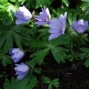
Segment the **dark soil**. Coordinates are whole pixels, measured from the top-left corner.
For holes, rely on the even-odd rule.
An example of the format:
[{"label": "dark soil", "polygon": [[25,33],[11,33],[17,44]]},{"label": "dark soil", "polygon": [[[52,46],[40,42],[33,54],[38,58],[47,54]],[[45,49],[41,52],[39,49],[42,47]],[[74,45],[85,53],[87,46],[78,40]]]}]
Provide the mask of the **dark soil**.
[{"label": "dark soil", "polygon": [[[59,64],[58,64],[55,62],[51,60],[49,60],[46,65],[42,66],[42,71],[43,69],[42,75],[48,76],[49,77],[53,79],[55,78],[59,78],[60,82],[60,88],[56,88],[59,89],[89,89],[89,68],[87,68],[84,66],[82,61],[78,61],[71,63],[73,62],[67,62]],[[47,86],[43,85],[43,88],[42,86],[41,84],[41,86],[42,88],[39,89],[47,89]],[[56,89],[55,87],[54,89]]]},{"label": "dark soil", "polygon": [[[70,62],[67,61],[64,63],[57,64],[54,60],[50,59],[46,59],[44,63],[47,63],[41,66],[42,70],[42,71],[41,75],[37,74],[39,75],[35,75],[37,76],[39,81],[38,84],[39,82],[39,87],[35,89],[48,89],[47,85],[46,85],[43,83],[42,82],[41,78],[42,76],[46,76],[52,79],[58,78],[60,82],[59,88],[53,88],[56,89],[89,89],[89,68],[87,68],[84,66],[82,61],[78,61]],[[7,75],[3,73],[3,77],[1,78],[0,79],[1,82],[0,83],[0,88],[2,89],[4,88],[1,88],[2,87],[5,80],[3,80],[7,77],[9,77],[13,76],[14,78],[14,71],[12,70],[13,71],[9,70],[14,68],[10,68],[12,67],[10,65],[7,70],[7,67],[6,69],[2,69],[2,66],[1,68],[1,72],[4,71],[2,72],[6,71],[4,72],[8,73],[8,76],[4,76]]]}]

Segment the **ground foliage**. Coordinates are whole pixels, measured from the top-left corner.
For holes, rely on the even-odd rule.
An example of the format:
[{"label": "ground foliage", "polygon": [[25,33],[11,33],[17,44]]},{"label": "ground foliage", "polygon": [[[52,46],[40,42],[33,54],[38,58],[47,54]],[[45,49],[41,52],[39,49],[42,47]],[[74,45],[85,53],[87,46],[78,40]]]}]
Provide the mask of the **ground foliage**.
[{"label": "ground foliage", "polygon": [[[86,32],[80,35],[73,30],[72,30],[70,26],[72,22],[79,19],[83,19],[89,21],[89,15],[88,17],[89,11],[89,0],[0,0],[0,62],[0,70],[1,68],[0,77],[0,89],[89,89],[89,38],[89,27]],[[65,12],[67,12],[68,13],[67,18],[66,30],[65,34],[64,34],[57,38],[50,41],[48,40],[49,32],[48,34],[49,27],[47,26],[35,26],[34,21],[30,20],[31,21],[27,23],[22,25],[16,25],[15,22],[16,19],[14,15],[14,14],[20,5],[21,6],[24,5],[34,14],[32,15],[38,14],[43,7],[49,8],[51,15],[51,19],[55,17],[59,17],[59,15]],[[14,68],[14,64],[9,54],[8,53],[11,48],[18,48],[22,49],[25,53],[25,55],[21,61],[22,61],[28,64],[30,68],[28,75],[23,79],[21,80],[16,79]]]}]

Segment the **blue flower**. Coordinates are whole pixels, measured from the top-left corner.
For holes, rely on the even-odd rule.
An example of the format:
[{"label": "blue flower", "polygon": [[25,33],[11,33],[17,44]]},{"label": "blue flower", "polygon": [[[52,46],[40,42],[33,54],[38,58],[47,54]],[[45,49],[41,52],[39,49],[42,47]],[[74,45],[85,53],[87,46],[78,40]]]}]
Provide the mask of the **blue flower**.
[{"label": "blue flower", "polygon": [[81,19],[82,20],[74,21],[71,26],[73,30],[74,30],[78,33],[84,33],[86,30],[88,26],[88,21],[83,22],[85,21]]},{"label": "blue flower", "polygon": [[50,22],[50,13],[48,8],[44,9],[46,8],[43,9],[42,7],[42,13],[41,11],[39,15],[36,15],[36,19],[38,21],[34,23],[38,25],[43,25],[51,23]]},{"label": "blue flower", "polygon": [[10,53],[12,60],[13,58],[14,63],[16,63],[20,61],[24,55],[24,52],[22,51],[18,48],[13,48],[9,51],[9,55]]},{"label": "blue flower", "polygon": [[67,12],[65,12],[64,15],[62,13],[59,17],[59,19],[54,18],[51,22],[50,20],[49,28],[50,27],[49,33],[51,33],[48,40],[51,40],[56,38],[63,34],[64,34],[66,25],[66,22]]},{"label": "blue flower", "polygon": [[17,18],[16,23],[17,25],[25,23],[32,18],[32,15],[30,11],[24,6],[20,7],[19,7],[18,11],[14,14]]},{"label": "blue flower", "polygon": [[16,67],[14,68],[16,72],[15,76],[16,75],[17,75],[17,79],[21,80],[23,78],[27,75],[29,68],[25,63],[20,63],[22,64],[15,64]]}]

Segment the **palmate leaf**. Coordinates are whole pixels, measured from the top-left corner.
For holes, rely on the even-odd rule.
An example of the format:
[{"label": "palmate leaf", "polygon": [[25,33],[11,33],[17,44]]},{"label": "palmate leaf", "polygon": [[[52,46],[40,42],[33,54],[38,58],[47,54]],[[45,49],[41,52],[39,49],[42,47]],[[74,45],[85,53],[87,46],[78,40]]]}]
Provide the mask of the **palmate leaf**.
[{"label": "palmate leaf", "polygon": [[89,48],[82,48],[80,49],[81,53],[80,51],[79,56],[81,59],[82,60],[84,60],[89,57]]},{"label": "palmate leaf", "polygon": [[32,46],[29,47],[36,48],[46,48],[48,46],[48,42],[46,41],[35,40],[31,40],[33,41],[29,44]]},{"label": "palmate leaf", "polygon": [[28,8],[32,7],[36,9],[40,7],[48,7],[50,4],[51,6],[51,4],[53,0],[27,0],[27,6]]},{"label": "palmate leaf", "polygon": [[[14,34],[14,38],[17,46],[19,47],[23,46],[21,44],[25,45],[24,44],[24,42],[27,43],[30,41],[31,41],[32,37],[31,39],[30,32],[30,30],[28,28],[19,26],[20,27],[16,26],[18,27],[15,27]],[[20,43],[20,44],[19,45],[19,43]]]},{"label": "palmate leaf", "polygon": [[43,60],[48,53],[49,52],[49,48],[46,48],[42,50],[36,52],[31,55],[32,59],[33,60],[29,61],[29,65],[33,67],[34,66],[36,65],[34,64],[39,64],[40,65],[43,61]]},{"label": "palmate leaf", "polygon": [[83,52],[87,53],[88,51],[89,53],[89,48],[81,48],[80,50]]},{"label": "palmate leaf", "polygon": [[54,79],[52,80],[48,77],[43,77],[42,79],[45,84],[48,84],[48,89],[54,89],[53,86],[56,88],[60,87],[59,86],[59,79]]},{"label": "palmate leaf", "polygon": [[85,14],[89,14],[89,8],[88,10],[89,6],[89,0],[81,0],[84,2],[81,7],[83,12],[84,10],[85,12]]},{"label": "palmate leaf", "polygon": [[80,51],[79,56],[81,59],[82,60],[84,60],[84,65],[87,67],[89,67],[89,48],[82,48],[80,49],[81,53]]},{"label": "palmate leaf", "polygon": [[43,77],[42,79],[44,83],[49,84],[51,81],[52,80],[48,77]]},{"label": "palmate leaf", "polygon": [[69,36],[66,35],[66,37],[62,36],[57,39],[55,39],[51,41],[40,41],[42,40],[38,41],[39,40],[32,42],[31,47],[32,45],[34,49],[35,47],[35,51],[37,52],[35,52],[31,55],[32,59],[33,60],[29,61],[29,65],[31,66],[35,66],[35,64],[41,64],[43,61],[45,57],[49,52],[50,49],[51,51],[53,56],[58,63],[63,62],[64,62],[64,59],[67,54],[66,53],[68,50],[64,48],[58,46],[65,45],[69,44],[70,40]]},{"label": "palmate leaf", "polygon": [[8,51],[9,49],[13,47],[13,35],[12,34],[8,32],[9,33],[7,33],[0,35],[0,39],[1,43],[0,41],[1,45],[0,43],[0,49],[4,50],[3,51],[3,53],[9,52]]},{"label": "palmate leaf", "polygon": [[3,66],[7,66],[7,64],[11,64],[11,60],[10,56],[6,55],[7,54],[0,53],[0,61],[2,62]]},{"label": "palmate leaf", "polygon": [[52,82],[53,86],[55,87],[59,87],[59,79],[53,79]]},{"label": "palmate leaf", "polygon": [[53,89],[53,87],[51,83],[48,85],[48,89]]},{"label": "palmate leaf", "polygon": [[47,7],[51,4],[53,0],[36,0],[36,4],[35,8],[43,7]]},{"label": "palmate leaf", "polygon": [[4,53],[7,53],[9,50],[10,49],[15,46],[14,45],[13,43],[15,43],[16,46],[20,48],[22,48],[22,43],[24,46],[24,42],[29,42],[30,38],[30,36],[27,30],[29,30],[23,27],[13,26],[9,27],[11,26],[7,26],[4,28],[3,27],[0,29],[5,29],[3,30],[5,31],[1,31],[0,38],[0,49],[3,50]]},{"label": "palmate leaf", "polygon": [[53,47],[52,46],[51,51],[54,57],[57,62],[58,63],[65,62],[64,58],[65,58],[67,54],[66,53],[68,50],[62,47]]},{"label": "palmate leaf", "polygon": [[50,40],[50,44],[55,47],[55,46],[68,45],[70,43],[71,39],[67,34],[63,34],[65,35],[61,35],[61,36],[57,38],[52,40],[51,42]]},{"label": "palmate leaf", "polygon": [[32,89],[36,86],[37,80],[35,77],[27,77],[23,79],[19,81],[19,80],[12,78],[10,82],[10,80],[6,80],[4,84],[4,89]]},{"label": "palmate leaf", "polygon": [[27,41],[31,38],[30,37],[27,31],[29,29],[24,28],[24,26],[21,30],[21,27],[17,27],[16,25],[16,27],[12,26],[11,27],[9,26],[3,27],[5,26],[1,26],[0,32],[1,30],[0,35],[0,52],[1,50],[0,59],[1,63],[2,61],[3,66],[7,66],[6,65],[11,63],[10,57],[9,57],[5,54],[8,53],[11,48],[16,47],[22,48],[22,43],[23,45],[25,41],[25,43],[30,41]]},{"label": "palmate leaf", "polygon": [[88,57],[84,63],[85,66],[88,67],[89,67],[89,59]]}]

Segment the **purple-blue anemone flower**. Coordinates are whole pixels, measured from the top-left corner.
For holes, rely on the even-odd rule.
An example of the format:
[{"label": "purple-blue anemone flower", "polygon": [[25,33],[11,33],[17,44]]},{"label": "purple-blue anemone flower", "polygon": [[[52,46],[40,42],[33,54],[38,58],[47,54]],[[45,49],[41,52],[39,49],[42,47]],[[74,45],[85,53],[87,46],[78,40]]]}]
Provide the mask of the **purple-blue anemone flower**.
[{"label": "purple-blue anemone flower", "polygon": [[16,23],[17,25],[25,23],[31,19],[32,17],[32,15],[30,11],[24,6],[20,7],[19,7],[18,11],[14,14],[16,17],[17,18]]},{"label": "purple-blue anemone flower", "polygon": [[24,52],[18,48],[13,48],[9,51],[9,55],[10,53],[12,60],[13,58],[14,63],[16,63],[20,61],[24,55]]},{"label": "purple-blue anemone flower", "polygon": [[74,30],[78,33],[84,33],[86,30],[88,26],[88,21],[83,22],[85,21],[81,19],[82,20],[74,21],[71,26],[73,30]]},{"label": "purple-blue anemone flower", "polygon": [[50,22],[50,13],[48,8],[44,8],[44,10],[42,7],[42,13],[41,11],[39,15],[36,15],[36,19],[38,21],[34,23],[38,25],[43,25],[51,23]]},{"label": "purple-blue anemone flower", "polygon": [[22,64],[15,64],[16,67],[14,68],[16,72],[15,76],[16,75],[17,75],[17,79],[21,80],[23,78],[27,75],[29,68],[25,63],[20,63]]},{"label": "purple-blue anemone flower", "polygon": [[66,26],[66,22],[67,12],[65,12],[64,15],[62,13],[59,17],[59,19],[54,18],[54,19],[50,21],[49,28],[50,26],[49,33],[51,33],[48,40],[51,40],[56,38],[63,34],[64,34]]}]

